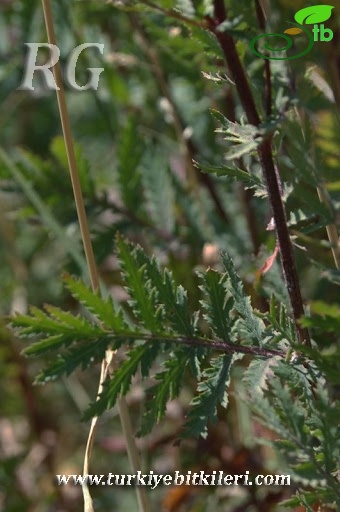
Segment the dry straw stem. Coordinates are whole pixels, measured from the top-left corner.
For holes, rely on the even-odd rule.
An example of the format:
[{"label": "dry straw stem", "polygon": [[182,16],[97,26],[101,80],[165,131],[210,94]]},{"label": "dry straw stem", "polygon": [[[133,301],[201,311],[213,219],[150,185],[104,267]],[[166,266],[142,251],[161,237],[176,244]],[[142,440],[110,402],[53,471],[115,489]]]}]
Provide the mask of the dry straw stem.
[{"label": "dry straw stem", "polygon": [[[100,292],[98,269],[96,265],[84,203],[76,161],[69,117],[66,102],[61,69],[59,62],[53,68],[53,72],[56,84],[58,88],[57,93],[58,104],[70,173],[73,191],[89,274],[93,291]],[[121,423],[127,447],[127,451],[132,469],[135,474],[140,469],[140,460],[134,437],[127,405],[124,398],[120,398],[118,402]],[[51,5],[49,0],[42,0],[45,21],[49,44],[56,45],[56,41],[52,14]],[[89,466],[98,417],[94,417],[92,420],[85,453],[84,460],[83,475],[89,474]],[[102,362],[100,380],[98,390],[98,396],[100,393],[104,382],[110,372],[110,368],[113,362],[114,355],[113,351],[107,351],[105,359]],[[148,512],[150,507],[145,489],[141,486],[136,486],[136,492],[140,512]],[[87,484],[83,485],[84,507],[84,512],[94,512],[92,499]]]},{"label": "dry straw stem", "polygon": [[[336,268],[340,270],[340,239],[338,233],[337,228],[335,224],[330,224],[326,226],[326,229],[331,248],[332,253]],[[320,201],[321,202],[326,205],[327,208],[331,211],[330,201],[328,197],[327,192],[324,187],[318,185],[317,190]]]},{"label": "dry straw stem", "polygon": [[[335,223],[331,223],[326,226],[326,230],[336,268],[340,270],[340,239],[337,227]],[[334,213],[333,210],[332,203],[327,190],[322,182],[319,178],[319,182],[317,187],[317,191],[320,202],[324,204],[330,213]],[[303,136],[305,139],[305,134],[303,129],[304,113],[296,108],[295,112],[300,122],[302,129]],[[315,146],[313,144],[311,154],[313,161],[313,168],[316,169],[315,160]],[[315,129],[316,130],[315,122],[311,122],[314,132],[314,136],[316,137]],[[318,177],[314,169],[314,174],[317,179]],[[338,114],[336,113],[337,120],[339,120]]]}]

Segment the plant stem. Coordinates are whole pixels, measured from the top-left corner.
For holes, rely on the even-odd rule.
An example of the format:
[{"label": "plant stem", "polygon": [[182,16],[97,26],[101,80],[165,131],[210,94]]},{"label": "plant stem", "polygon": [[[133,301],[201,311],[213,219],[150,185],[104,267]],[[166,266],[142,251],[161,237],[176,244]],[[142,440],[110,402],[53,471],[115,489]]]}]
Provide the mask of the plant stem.
[{"label": "plant stem", "polygon": [[[53,72],[57,88],[57,98],[69,167],[73,191],[78,217],[91,283],[93,291],[100,291],[100,285],[98,272],[93,250],[88,222],[84,204],[78,169],[75,155],[70,121],[67,108],[60,63],[58,61],[53,68]],[[132,468],[135,474],[140,468],[140,464],[139,455],[132,432],[131,421],[128,409],[125,402],[125,398],[121,397],[118,402],[120,413],[120,417],[122,428],[126,442],[128,455]],[[46,28],[49,44],[56,45],[56,40],[51,5],[49,0],[42,0]],[[91,455],[98,418],[96,416],[92,420],[85,453],[83,470],[84,476],[88,474]],[[101,374],[97,395],[99,395],[102,389],[103,383],[106,379],[114,356],[114,354],[111,350],[106,353],[106,358],[102,361]],[[148,512],[150,507],[145,489],[141,486],[136,486],[137,501],[141,512]],[[94,512],[92,499],[87,484],[82,486],[84,501],[84,512]]]},{"label": "plant stem", "polygon": [[[326,226],[326,230],[331,247],[331,249],[335,265],[337,269],[340,269],[340,240],[337,228],[335,224],[331,223]],[[320,202],[322,203],[331,211],[331,207],[327,192],[323,186],[319,185],[317,188],[317,192],[319,197]]]},{"label": "plant stem", "polygon": [[[300,317],[304,315],[304,311],[299,281],[283,203],[272,154],[271,137],[269,134],[258,147],[258,154],[267,186],[270,204],[273,214],[280,251],[283,273],[289,296],[296,329],[299,341],[310,346],[310,340],[308,330],[300,326],[298,321]],[[260,126],[261,120],[256,108],[254,98],[249,85],[247,77],[237,53],[236,47],[232,37],[226,32],[219,31],[218,26],[228,18],[223,0],[214,0],[214,18],[209,18],[209,29],[217,38],[222,48],[226,62],[233,77],[241,103],[250,124]]]},{"label": "plant stem", "polygon": [[[266,116],[268,117],[271,115],[272,101],[271,73],[270,62],[268,59],[264,59],[265,77],[265,104]],[[260,0],[255,0],[255,4],[256,14],[261,31],[265,32],[266,26],[266,19],[264,9],[262,4]]]},{"label": "plant stem", "polygon": [[[320,202],[324,204],[331,214],[335,217],[335,213],[333,205],[328,193],[317,171],[316,164],[316,151],[315,144],[313,144],[311,153],[312,157],[312,167],[314,170],[314,175],[316,180],[318,184],[316,188]],[[326,230],[336,268],[340,270],[340,239],[337,227],[334,221],[326,226]],[[304,116],[302,112],[296,109],[296,114],[299,119],[304,139],[305,139],[305,130],[303,129],[304,123]],[[315,122],[311,119],[310,121],[314,131],[314,138],[316,138],[316,127]]]},{"label": "plant stem", "polygon": [[149,0],[140,0],[140,3],[154,10],[158,11],[167,16],[188,24],[194,26],[201,28],[206,28],[206,25],[204,21],[201,22],[191,18],[184,16],[179,12],[173,9],[169,10],[163,8],[156,3],[153,2]]},{"label": "plant stem", "polygon": [[141,47],[150,63],[161,92],[168,102],[171,107],[171,111],[173,118],[174,127],[178,141],[184,149],[185,155],[185,163],[189,180],[196,187],[197,181],[202,183],[207,189],[216,208],[217,213],[224,222],[229,222],[229,220],[222,203],[215,189],[214,183],[209,175],[202,173],[197,173],[193,163],[196,158],[198,151],[191,137],[186,137],[184,134],[186,127],[172,94],[169,86],[167,77],[162,68],[156,46],[151,43],[145,31],[139,21],[138,15],[130,12],[128,16],[133,29],[139,37]]},{"label": "plant stem", "polygon": [[187,345],[193,347],[203,347],[212,349],[224,353],[229,354],[239,353],[268,358],[276,356],[282,357],[286,356],[285,352],[281,350],[272,348],[242,345],[238,345],[234,343],[229,343],[221,340],[199,337],[191,337],[160,334],[141,334],[139,333],[135,335],[127,334],[118,334],[113,336],[110,332],[109,337],[113,339],[116,338],[121,341],[123,338],[127,342],[134,342],[138,340],[142,340],[150,342],[157,342],[174,343],[182,345]]},{"label": "plant stem", "polygon": [[[255,256],[258,255],[260,248],[260,240],[256,220],[255,212],[251,202],[254,193],[249,189],[246,189],[243,183],[239,182],[238,184],[238,193],[248,229],[253,248],[253,252]],[[231,86],[229,86],[224,97],[224,110],[227,118],[233,122],[236,122],[236,118],[234,100]],[[237,166],[241,169],[247,172],[247,170],[242,157],[237,160]],[[267,308],[263,308],[265,300],[260,296],[258,302],[263,304],[257,306],[261,309],[265,310]]]}]

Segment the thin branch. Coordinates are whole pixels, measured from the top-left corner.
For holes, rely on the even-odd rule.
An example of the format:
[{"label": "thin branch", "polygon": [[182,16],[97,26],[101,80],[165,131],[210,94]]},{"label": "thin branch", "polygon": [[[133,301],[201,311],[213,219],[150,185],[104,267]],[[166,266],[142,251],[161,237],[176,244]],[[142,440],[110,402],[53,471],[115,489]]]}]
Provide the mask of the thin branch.
[{"label": "thin branch", "polygon": [[[258,154],[267,185],[268,193],[274,219],[280,250],[282,267],[285,281],[288,291],[297,334],[300,342],[310,345],[309,331],[299,325],[299,318],[304,315],[304,311],[297,271],[284,208],[272,155],[271,138],[269,134],[258,147]],[[214,18],[209,18],[209,28],[216,36],[222,48],[228,66],[233,76],[241,103],[250,124],[258,126],[262,123],[257,111],[254,98],[249,85],[248,80],[240,60],[232,37],[226,32],[219,31],[218,26],[227,19],[227,16],[223,0],[214,0]]]},{"label": "thin branch", "polygon": [[[331,199],[318,174],[315,161],[317,160],[315,154],[316,152],[315,143],[313,143],[311,153],[313,174],[318,184],[316,188],[320,202],[324,204],[328,211],[335,216],[335,213]],[[340,270],[340,239],[336,225],[334,222],[326,225],[326,230],[336,268]],[[295,111],[299,119],[304,139],[306,138],[304,128],[303,129],[305,117],[304,113],[296,108]],[[316,137],[315,129],[316,131],[315,121],[311,120],[311,124],[313,128],[314,138]]]},{"label": "thin branch", "polygon": [[[340,239],[336,225],[333,223],[327,225],[326,228],[328,239],[330,243],[333,257],[336,268],[340,270]],[[319,197],[320,202],[324,204],[329,211],[332,211],[332,209],[327,192],[323,186],[319,185],[317,188],[317,192]]]},{"label": "thin branch", "polygon": [[[141,340],[153,342],[166,342],[186,345],[199,348],[202,347],[208,348],[226,353],[240,353],[269,358],[274,356],[285,357],[286,353],[280,350],[269,348],[250,346],[246,346],[208,338],[198,337],[175,336],[171,335],[167,336],[163,334],[159,335],[155,334],[130,334],[122,335],[118,334],[113,338],[122,339],[128,342],[130,340],[131,341]],[[108,335],[112,338],[112,334]]]},{"label": "thin branch", "polygon": [[109,209],[113,212],[121,215],[132,221],[132,222],[140,227],[148,229],[154,233],[158,238],[167,242],[173,242],[177,240],[177,237],[164,229],[160,229],[156,227],[153,223],[148,221],[148,220],[137,215],[131,210],[129,210],[115,203],[112,199],[108,199],[105,197],[98,202],[106,209]]},{"label": "thin branch", "polygon": [[194,19],[184,16],[179,12],[172,9],[170,10],[165,9],[151,1],[147,0],[140,0],[140,3],[167,16],[178,20],[187,24],[201,28],[207,28],[205,20],[200,22]]},{"label": "thin branch", "polygon": [[197,174],[193,162],[196,158],[198,151],[191,137],[184,136],[185,130],[185,124],[178,108],[174,100],[169,87],[167,78],[162,68],[156,48],[151,44],[145,31],[139,22],[137,15],[134,13],[129,13],[129,19],[133,28],[139,36],[141,46],[152,67],[161,92],[168,102],[171,107],[174,127],[178,141],[182,144],[185,152],[185,158],[188,171],[188,176],[195,185],[198,179],[207,189],[219,215],[224,222],[228,222],[228,216],[216,191],[214,183],[209,175],[201,173]]},{"label": "thin branch", "polygon": [[[252,190],[245,188],[244,184],[240,182],[238,190],[241,204],[247,225],[253,249],[254,256],[258,255],[260,248],[260,239],[257,225],[255,212],[251,202],[254,194]],[[236,122],[235,108],[233,95],[231,87],[228,87],[224,99],[224,110],[228,119],[229,119],[233,122]],[[242,157],[237,160],[237,166],[241,169],[248,172],[244,163],[244,159]],[[263,310],[264,308],[265,299],[260,295],[258,307]]]},{"label": "thin branch", "polygon": [[163,341],[173,341],[177,343],[181,343],[193,346],[210,348],[227,353],[238,353],[249,354],[258,356],[267,357],[279,356],[284,357],[285,353],[281,351],[273,349],[268,349],[259,347],[249,346],[244,346],[228,343],[221,341],[214,340],[201,338],[192,338],[181,337],[172,339],[174,340],[166,339]]},{"label": "thin branch", "polygon": [[[81,233],[84,246],[84,250],[89,272],[92,287],[95,291],[99,290],[99,279],[94,255],[92,246],[90,233],[87,218],[76,160],[70,123],[63,84],[63,80],[61,68],[59,60],[53,68],[53,73],[58,90],[56,91],[63,133],[67,156],[71,180]],[[46,27],[49,44],[56,45],[56,40],[54,30],[53,18],[50,0],[42,0]]]},{"label": "thin branch", "polygon": [[[57,98],[68,161],[73,190],[81,233],[92,287],[95,292],[100,290],[98,270],[96,265],[82,192],[78,170],[75,155],[70,122],[63,85],[63,81],[60,63],[58,61],[53,68],[54,77],[57,87]],[[120,418],[123,431],[126,441],[128,455],[133,471],[136,472],[140,469],[140,464],[139,455],[132,432],[131,422],[126,404],[124,398],[120,398],[118,403],[120,410]],[[51,5],[49,0],[42,0],[46,29],[49,43],[56,46],[56,40]],[[85,453],[83,471],[84,475],[88,474],[93,442],[98,420],[96,416],[92,420]],[[105,359],[102,362],[101,374],[97,397],[100,393],[104,382],[107,376],[114,355],[112,351],[107,351]],[[136,493],[139,506],[139,510],[143,512],[148,512],[150,508],[146,492],[141,486],[136,486]],[[82,486],[84,501],[84,512],[94,512],[92,499],[87,484]]]},{"label": "thin branch", "polygon": [[[266,115],[268,118],[271,114],[272,106],[272,95],[271,76],[270,59],[264,59],[265,75],[265,107]],[[266,28],[266,19],[264,10],[262,4],[260,0],[255,0],[256,14],[261,31],[265,32]]]},{"label": "thin branch", "polygon": [[184,124],[180,117],[178,110],[173,100],[167,80],[159,60],[157,51],[154,45],[150,44],[148,37],[143,28],[140,24],[137,16],[134,12],[129,14],[129,19],[133,29],[138,37],[138,41],[143,51],[150,63],[161,93],[167,101],[169,106],[171,107],[171,111],[176,137],[183,147],[184,149],[187,162],[187,177],[194,185],[197,181],[196,172],[191,160],[188,156],[188,150],[186,138],[184,136]]}]

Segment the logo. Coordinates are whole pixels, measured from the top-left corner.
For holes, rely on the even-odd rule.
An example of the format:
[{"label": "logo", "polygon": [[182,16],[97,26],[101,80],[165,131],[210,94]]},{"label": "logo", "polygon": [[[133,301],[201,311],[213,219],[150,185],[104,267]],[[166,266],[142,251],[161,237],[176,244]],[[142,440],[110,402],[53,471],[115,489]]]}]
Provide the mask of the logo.
[{"label": "logo", "polygon": [[[322,24],[329,19],[334,6],[326,5],[317,5],[304,8],[300,10],[295,14],[294,19],[298,23],[288,22],[292,27],[285,30],[283,34],[273,33],[262,34],[254,38],[250,43],[250,49],[255,55],[261,58],[271,60],[292,60],[306,55],[312,48],[315,41],[329,42],[333,37],[333,31]],[[285,56],[272,56],[274,52],[282,54],[292,47],[293,41],[290,36],[294,36],[302,33],[306,34],[308,43],[306,48],[297,55]],[[280,38],[285,40],[287,44],[283,47],[272,46],[264,41],[264,49],[272,54],[265,53],[261,53],[257,48],[257,44],[261,38]],[[314,25],[310,32],[305,25]]]}]

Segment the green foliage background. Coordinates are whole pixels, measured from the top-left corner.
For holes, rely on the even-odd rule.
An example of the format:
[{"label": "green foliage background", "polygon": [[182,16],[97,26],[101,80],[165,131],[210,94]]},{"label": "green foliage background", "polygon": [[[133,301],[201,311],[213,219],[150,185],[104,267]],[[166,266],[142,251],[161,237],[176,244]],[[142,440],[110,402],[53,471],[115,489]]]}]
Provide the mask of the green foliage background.
[{"label": "green foliage background", "polygon": [[[89,417],[101,414],[91,469],[96,474],[130,473],[115,403],[120,394],[126,395],[139,440],[144,472],[219,470],[232,474],[291,474],[292,487],[240,488],[159,489],[151,492],[152,508],[173,511],[229,511],[336,510],[339,505],[339,375],[340,279],[326,231],[339,229],[340,180],[339,175],[340,38],[339,25],[340,9],[336,6],[326,24],[335,32],[330,43],[317,43],[304,59],[271,61],[271,108],[268,112],[264,62],[249,51],[249,42],[262,31],[256,9],[260,2],[226,0],[228,19],[220,29],[233,37],[262,121],[260,128],[248,124],[232,77],[217,39],[207,28],[217,2],[200,0],[146,2],[110,1],[53,2],[53,14],[63,67],[72,48],[86,41],[105,44],[104,56],[88,49],[77,60],[77,82],[86,83],[88,67],[103,67],[98,90],[78,92],[66,87],[80,176],[104,298],[90,291],[55,95],[37,75],[34,92],[18,90],[23,75],[27,42],[45,42],[46,38],[41,3],[35,0],[8,0],[1,3],[0,32],[0,274],[1,289],[0,378],[2,397],[0,408],[0,511],[73,511],[83,508],[80,488],[55,486],[55,474],[81,474]],[[256,151],[266,136],[272,135],[273,154],[282,179],[282,192],[306,313],[301,323],[310,329],[313,347],[299,346],[280,264],[266,186]],[[133,490],[92,489],[96,510],[138,510]],[[269,13],[265,32],[283,32],[303,2],[261,2]],[[98,402],[94,402],[99,376],[99,364],[109,346],[117,350],[118,366]],[[296,38],[296,48],[303,46],[303,39]]]}]

